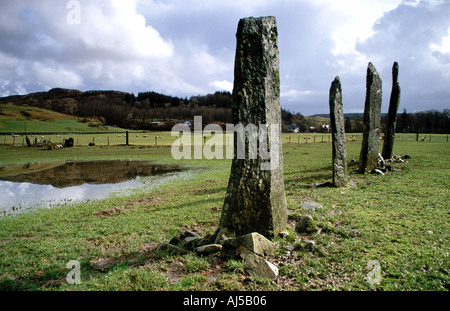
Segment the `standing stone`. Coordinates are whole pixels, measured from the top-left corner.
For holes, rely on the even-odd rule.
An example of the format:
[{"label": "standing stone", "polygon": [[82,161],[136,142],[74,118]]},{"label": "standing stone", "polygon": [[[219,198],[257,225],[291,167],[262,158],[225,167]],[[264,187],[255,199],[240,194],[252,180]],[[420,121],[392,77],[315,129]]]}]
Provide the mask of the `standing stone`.
[{"label": "standing stone", "polygon": [[333,185],[337,187],[341,187],[346,185],[348,176],[347,173],[346,147],[345,128],[342,100],[342,93],[340,80],[338,76],[337,76],[332,83],[330,89],[329,101],[331,126],[332,132],[332,144],[333,152],[332,150],[333,173]]},{"label": "standing stone", "polygon": [[[235,60],[234,86],[232,97],[232,118],[234,125],[241,124],[245,127],[252,125],[260,126],[262,124],[267,124],[267,133],[266,148],[277,150],[275,160],[271,151],[270,161],[277,160],[273,169],[263,169],[262,164],[268,161],[261,156],[261,140],[258,141],[258,151],[257,157],[252,159],[249,155],[249,142],[254,141],[255,137],[245,136],[245,157],[237,157],[237,132],[234,141],[234,158],[232,163],[230,176],[217,235],[224,231],[236,236],[244,235],[248,233],[257,232],[269,238],[277,235],[287,224],[287,210],[283,174],[283,158],[281,140],[281,114],[280,97],[278,37],[275,17],[262,17],[258,18],[249,17],[240,20],[237,31],[237,44]],[[277,131],[272,131],[272,125],[276,127]]]},{"label": "standing stone", "polygon": [[393,148],[395,137],[395,131],[397,120],[397,113],[400,101],[400,94],[401,92],[398,80],[399,67],[397,62],[394,62],[392,72],[392,76],[393,82],[390,100],[389,106],[388,117],[388,122],[386,128],[382,153],[382,157],[385,159],[390,159],[392,155]]},{"label": "standing stone", "polygon": [[360,154],[359,173],[365,173],[366,171],[370,172],[377,167],[377,163],[379,150],[379,140],[381,121],[382,84],[381,78],[372,63],[369,62],[367,70],[366,85],[366,93],[365,106],[363,120],[363,137],[361,150]]}]

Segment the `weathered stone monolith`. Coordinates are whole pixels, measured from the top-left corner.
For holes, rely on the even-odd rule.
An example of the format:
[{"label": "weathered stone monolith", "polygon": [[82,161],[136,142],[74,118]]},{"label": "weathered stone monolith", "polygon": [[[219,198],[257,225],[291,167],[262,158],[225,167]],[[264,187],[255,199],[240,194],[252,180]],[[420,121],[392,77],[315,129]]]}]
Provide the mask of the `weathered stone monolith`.
[{"label": "weathered stone monolith", "polygon": [[381,78],[372,63],[369,62],[367,70],[366,85],[366,93],[365,106],[363,120],[363,137],[361,150],[360,154],[359,173],[370,172],[377,167],[377,163],[379,150],[379,141],[381,121],[382,84]]},{"label": "weathered stone monolith", "polygon": [[342,99],[342,91],[339,77],[337,76],[331,84],[329,97],[330,115],[332,134],[332,144],[333,152],[332,150],[333,178],[333,185],[337,187],[341,187],[346,185],[348,176],[347,171],[346,149],[345,128]]},{"label": "weathered stone monolith", "polygon": [[[234,152],[227,191],[224,201],[220,223],[216,235],[216,240],[222,236],[222,232],[226,232],[228,236],[238,236],[253,232],[257,232],[269,238],[273,237],[287,225],[287,211],[283,173],[283,158],[281,140],[281,113],[280,98],[278,37],[275,17],[264,17],[256,18],[250,17],[239,20],[236,37],[237,41],[235,60],[234,86],[232,97],[232,118],[234,125],[241,124],[246,128],[253,125],[261,128],[261,124],[267,124],[267,132],[265,136],[259,132],[259,138],[245,135],[245,157],[237,157],[237,135],[235,131]],[[258,153],[256,158],[250,158],[249,153],[249,143],[258,140]],[[263,169],[261,164],[267,164],[267,159],[262,153],[260,148],[270,149],[270,160],[272,165],[270,169]]]},{"label": "weathered stone monolith", "polygon": [[397,113],[400,101],[400,94],[401,92],[398,80],[399,67],[397,62],[394,62],[392,70],[392,87],[389,106],[388,115],[388,122],[386,126],[386,131],[385,133],[382,154],[383,159],[390,159],[392,155],[394,142],[395,138],[395,131],[397,120]]}]

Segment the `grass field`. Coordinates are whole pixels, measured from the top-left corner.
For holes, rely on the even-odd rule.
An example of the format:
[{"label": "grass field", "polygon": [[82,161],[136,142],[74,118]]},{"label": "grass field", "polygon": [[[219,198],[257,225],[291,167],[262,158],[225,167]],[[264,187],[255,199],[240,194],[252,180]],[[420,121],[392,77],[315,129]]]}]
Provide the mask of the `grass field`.
[{"label": "grass field", "polygon": [[[31,142],[37,138],[41,143],[44,139],[54,144],[64,144],[64,139],[73,138],[75,146],[86,146],[93,142],[98,146],[126,145],[126,129],[102,126],[98,120],[84,120],[80,118],[63,114],[37,107],[19,106],[8,104],[0,104],[0,145],[26,146],[25,133],[34,133],[29,135]],[[170,146],[177,138],[168,132],[135,131],[129,130],[128,135],[128,145],[143,146]],[[331,142],[331,133],[283,133],[283,143],[298,144],[327,143]],[[448,141],[448,135],[420,134],[419,139],[427,141]],[[363,134],[349,133],[345,135],[348,141],[361,141]],[[399,140],[416,140],[416,134],[399,134],[395,137]],[[232,134],[223,136],[223,145],[232,144]],[[207,142],[211,137],[196,137],[203,143]],[[191,140],[194,145],[194,136],[200,136],[200,134],[193,134]],[[11,133],[20,134],[14,137]]]},{"label": "grass field", "polygon": [[[108,131],[113,132],[125,130],[112,127],[106,128],[100,124],[98,120],[80,118],[37,107],[23,106],[19,106],[11,104],[0,104],[0,134],[11,133],[49,133],[72,132],[91,132]],[[7,140],[3,139],[0,143],[5,144]],[[8,144],[13,142],[8,140]]]},{"label": "grass field", "polygon": [[[279,248],[267,258],[279,266],[280,275],[276,282],[266,279],[248,279],[241,261],[225,258],[219,255],[199,257],[193,253],[177,256],[153,252],[153,247],[163,241],[167,242],[185,228],[197,231],[201,237],[214,231],[218,223],[229,177],[230,160],[174,160],[168,147],[175,138],[163,132],[160,146],[87,146],[50,150],[0,145],[0,166],[11,164],[76,160],[125,159],[155,160],[162,163],[176,163],[197,169],[193,175],[148,191],[137,191],[130,195],[89,202],[0,219],[0,290],[281,290],[450,290],[450,228],[449,224],[450,146],[444,135],[423,143],[408,139],[395,141],[394,153],[402,155],[408,154],[412,157],[405,163],[396,163],[396,170],[383,176],[351,174],[348,188],[317,188],[310,185],[331,180],[331,143],[299,144],[289,140],[289,135],[284,135],[284,173],[290,225],[294,225],[300,216],[311,212],[299,208],[301,203],[311,201],[320,203],[325,207],[311,214],[317,231],[305,236],[298,235],[291,227],[287,238],[275,238]],[[68,284],[66,277],[70,270],[66,265],[70,260],[78,260],[81,265],[81,284]],[[350,140],[347,145],[350,172],[357,168],[351,160],[359,158],[360,142]],[[380,284],[369,284],[367,278],[374,269],[367,264],[373,260],[379,263],[381,280]],[[307,240],[315,241],[314,248],[308,247]],[[116,214],[98,213],[116,209]]]},{"label": "grass field", "polygon": [[[73,138],[75,146],[87,146],[91,141],[100,146],[122,145],[126,144],[126,134],[124,129],[108,128],[109,133],[96,133],[87,125],[77,122],[81,133],[73,134],[49,134],[30,136],[33,141],[36,136],[42,141],[41,136],[55,144],[64,144],[64,139]],[[168,131],[163,132],[157,131],[129,131],[128,138],[129,145],[142,146],[171,146],[177,138]],[[283,144],[297,144],[328,143],[331,141],[331,133],[291,133],[282,133]],[[26,146],[25,135],[21,135],[15,138],[11,135],[0,135],[0,145],[7,145]],[[419,141],[425,136],[425,142],[448,142],[447,135],[431,134],[420,134]],[[397,134],[397,141],[406,141],[416,141],[416,134]],[[359,133],[346,133],[347,141],[361,141],[363,135]],[[56,129],[60,129],[64,126],[68,127],[73,122],[77,121],[52,121]],[[196,140],[206,143],[214,136],[203,137],[199,134],[192,133],[191,143],[194,144],[194,136],[199,136]],[[233,141],[232,135],[223,133],[223,145],[232,145]],[[24,126],[18,121],[14,122],[18,122],[18,126]],[[56,130],[49,130],[49,132],[59,132]],[[45,132],[40,128],[41,132]],[[105,131],[104,129],[98,131]]]}]

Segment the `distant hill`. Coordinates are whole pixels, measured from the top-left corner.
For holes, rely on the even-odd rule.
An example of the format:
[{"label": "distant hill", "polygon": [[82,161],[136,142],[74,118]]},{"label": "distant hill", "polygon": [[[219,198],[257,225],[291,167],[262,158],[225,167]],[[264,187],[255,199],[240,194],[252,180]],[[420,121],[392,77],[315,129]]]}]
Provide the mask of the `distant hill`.
[{"label": "distant hill", "polygon": [[[12,104],[18,106],[37,107],[76,117],[97,119],[104,125],[112,125],[124,128],[135,129],[170,129],[177,120],[192,120],[195,115],[203,116],[205,124],[212,123],[231,122],[231,94],[227,92],[218,92],[204,96],[194,96],[189,99],[170,96],[152,92],[139,93],[138,96],[126,92],[116,91],[84,91],[56,88],[45,92],[39,92],[22,95],[17,95],[0,98],[0,104]],[[162,121],[158,128],[154,128],[152,121]]]},{"label": "distant hill", "polygon": [[18,106],[12,102],[7,103],[0,103],[0,121],[28,121],[32,120],[37,121],[43,121],[66,120],[79,120],[79,117],[72,116],[49,110],[42,108],[25,105]]},{"label": "distant hill", "polygon": [[[0,105],[0,133],[20,133],[25,132],[29,133],[38,132],[44,132],[48,133],[55,132],[69,132],[73,131],[80,132],[105,131],[105,128],[99,120],[94,118],[82,118],[64,114],[38,107],[31,107],[27,105],[19,106],[10,102],[6,104],[2,103]],[[108,131],[124,130],[123,129],[113,128]]]}]

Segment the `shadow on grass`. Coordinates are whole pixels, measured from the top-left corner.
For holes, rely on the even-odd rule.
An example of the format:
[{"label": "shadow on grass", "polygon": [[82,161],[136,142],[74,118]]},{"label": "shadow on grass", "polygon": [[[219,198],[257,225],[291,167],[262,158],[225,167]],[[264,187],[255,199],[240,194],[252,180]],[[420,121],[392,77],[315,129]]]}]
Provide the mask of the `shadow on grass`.
[{"label": "shadow on grass", "polygon": [[323,167],[315,169],[306,170],[302,170],[294,172],[290,172],[284,175],[285,187],[286,189],[295,188],[310,188],[312,184],[323,183],[329,181],[332,177],[332,168],[328,166],[327,167]]},{"label": "shadow on grass", "polygon": [[41,275],[37,273],[25,277],[21,276],[13,279],[7,279],[0,281],[0,291],[32,291],[49,289],[58,287],[66,281],[66,277],[70,269],[58,269],[54,268],[54,269],[48,271]]}]

